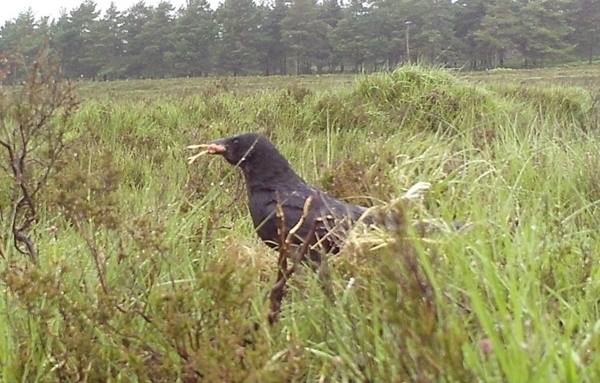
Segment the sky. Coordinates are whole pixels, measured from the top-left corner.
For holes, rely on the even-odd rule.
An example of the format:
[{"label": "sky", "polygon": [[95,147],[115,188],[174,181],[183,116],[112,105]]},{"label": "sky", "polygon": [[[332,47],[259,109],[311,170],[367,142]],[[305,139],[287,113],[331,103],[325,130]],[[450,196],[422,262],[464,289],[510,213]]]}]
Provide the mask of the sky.
[{"label": "sky", "polygon": [[[26,11],[30,6],[37,18],[44,16],[50,16],[50,18],[57,18],[60,14],[61,9],[65,9],[67,12],[78,7],[84,0],[3,0],[0,9],[0,26],[4,25],[5,21],[15,19],[20,13]],[[141,0],[113,0],[120,11],[124,11]],[[111,0],[95,0],[97,10],[105,11],[110,6]],[[176,9],[185,4],[187,0],[171,0],[169,1]],[[156,6],[161,0],[144,0],[146,5]],[[220,0],[208,0],[214,10],[220,2]]]}]

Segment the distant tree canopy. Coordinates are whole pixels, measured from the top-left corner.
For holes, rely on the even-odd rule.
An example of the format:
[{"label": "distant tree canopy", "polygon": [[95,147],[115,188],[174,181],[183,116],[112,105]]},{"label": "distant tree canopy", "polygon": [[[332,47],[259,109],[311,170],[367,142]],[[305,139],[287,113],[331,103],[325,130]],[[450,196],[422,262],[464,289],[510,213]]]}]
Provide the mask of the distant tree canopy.
[{"label": "distant tree canopy", "polygon": [[[103,14],[92,0],[85,0],[82,4],[52,21],[47,16],[36,20],[31,9],[0,26],[0,57],[14,51],[22,52],[26,60],[33,58],[44,39],[49,38],[53,54],[61,61],[63,74],[70,78],[119,79],[149,77],[154,78],[209,75],[298,74],[373,71],[393,68],[403,62],[424,62],[470,69],[487,69],[510,65],[532,67],[558,61],[585,60],[591,63],[600,49],[600,0],[372,0],[368,1],[352,0],[272,0],[258,4],[252,0],[226,0],[215,10],[204,0],[188,0],[186,6],[176,10],[168,1],[153,7],[141,1],[126,10],[118,10],[114,2]],[[8,81],[20,81],[23,74],[13,73]]]}]

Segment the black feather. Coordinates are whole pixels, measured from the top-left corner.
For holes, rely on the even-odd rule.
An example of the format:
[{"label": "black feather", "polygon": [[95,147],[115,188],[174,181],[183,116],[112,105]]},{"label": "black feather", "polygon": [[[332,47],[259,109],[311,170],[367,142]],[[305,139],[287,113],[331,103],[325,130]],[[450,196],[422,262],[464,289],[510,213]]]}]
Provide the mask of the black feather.
[{"label": "black feather", "polygon": [[[284,238],[286,238],[294,226],[302,219],[303,221],[290,242],[297,245],[306,241],[321,251],[310,251],[311,258],[317,262],[320,258],[319,252],[337,253],[340,249],[347,231],[368,210],[363,207],[345,203],[309,185],[295,173],[288,162],[268,139],[258,134],[248,133],[213,141],[212,145],[221,149],[217,151],[231,164],[240,168],[244,174],[248,197],[249,208],[253,223],[259,237],[269,246],[277,249],[282,245],[281,236],[278,231],[281,221],[276,214],[279,205],[284,216]],[[307,213],[303,216],[306,200],[312,198]],[[364,217],[365,222],[371,223],[371,217]]]}]

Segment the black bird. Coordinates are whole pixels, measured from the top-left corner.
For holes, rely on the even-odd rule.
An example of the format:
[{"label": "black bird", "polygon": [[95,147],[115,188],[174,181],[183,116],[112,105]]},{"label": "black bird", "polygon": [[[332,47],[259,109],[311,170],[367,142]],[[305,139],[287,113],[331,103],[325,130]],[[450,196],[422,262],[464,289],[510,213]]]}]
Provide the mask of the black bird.
[{"label": "black bird", "polygon": [[[391,229],[398,229],[403,221],[394,220],[392,216],[384,214],[379,216],[379,221],[375,223],[375,217],[364,207],[345,203],[309,185],[295,173],[288,162],[268,139],[258,134],[246,133],[217,140],[207,145],[195,145],[189,148],[206,147],[205,153],[222,155],[230,164],[240,168],[244,175],[248,196],[249,208],[253,223],[259,237],[269,246],[276,249],[289,245],[299,245],[301,261],[308,255],[313,265],[318,269],[325,293],[329,298],[335,301],[332,287],[327,272],[327,264],[321,262],[323,253],[338,253],[349,229],[359,220],[369,225],[380,223]],[[277,281],[271,291],[271,311],[269,315],[269,323],[276,323],[281,307],[281,302],[286,290],[286,281],[294,271],[296,263],[288,269],[286,260],[288,253],[284,251],[280,253]],[[459,228],[460,224],[453,221],[452,226]],[[200,154],[190,158],[191,163]]]},{"label": "black bird", "polygon": [[[295,173],[286,159],[266,137],[251,132],[217,140],[206,146],[207,153],[221,155],[232,165],[239,167],[244,175],[248,196],[249,208],[253,223],[258,235],[268,246],[277,249],[287,240],[291,246],[306,243],[311,247],[309,254],[312,261],[319,262],[321,253],[337,253],[340,249],[346,232],[368,210],[364,207],[345,203],[309,185]],[[367,216],[362,219],[367,223],[372,223],[372,217]],[[277,229],[283,228],[283,234]]]}]

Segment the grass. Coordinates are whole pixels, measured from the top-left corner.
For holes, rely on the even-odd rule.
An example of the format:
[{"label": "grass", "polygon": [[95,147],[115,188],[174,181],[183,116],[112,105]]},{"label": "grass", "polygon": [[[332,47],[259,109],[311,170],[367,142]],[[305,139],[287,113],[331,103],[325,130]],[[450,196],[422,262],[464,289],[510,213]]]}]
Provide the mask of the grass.
[{"label": "grass", "polygon": [[[40,201],[44,212],[33,233],[40,255],[40,266],[34,268],[5,241],[0,275],[4,293],[0,303],[0,356],[2,382],[106,381],[392,382],[596,382],[600,377],[598,297],[600,293],[599,182],[597,176],[600,169],[597,90],[598,78],[587,68],[562,68],[545,72],[513,71],[460,76],[419,67],[406,67],[392,73],[357,77],[343,76],[165,80],[80,84],[82,105],[70,121],[68,163],[48,185]],[[306,271],[292,281],[279,324],[267,326],[268,294],[275,280],[277,255],[256,239],[248,214],[241,175],[219,158],[202,158],[188,167],[185,146],[244,131],[268,134],[302,177],[338,197],[366,205],[386,205],[421,180],[433,183],[421,200],[393,207],[409,218],[456,219],[474,224],[474,230],[465,232],[441,231],[419,238],[412,230],[387,233],[359,228],[341,254],[330,261],[336,304],[325,298],[316,276]],[[0,185],[0,207],[9,199],[9,189]],[[556,70],[564,74],[566,80],[554,81]]]}]

